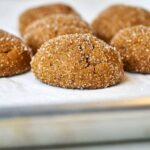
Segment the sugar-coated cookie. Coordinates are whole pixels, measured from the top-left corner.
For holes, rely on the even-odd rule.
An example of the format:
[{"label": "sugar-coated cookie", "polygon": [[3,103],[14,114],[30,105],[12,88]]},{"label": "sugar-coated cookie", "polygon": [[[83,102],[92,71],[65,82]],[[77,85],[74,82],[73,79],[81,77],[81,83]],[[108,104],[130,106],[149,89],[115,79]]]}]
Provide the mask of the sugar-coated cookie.
[{"label": "sugar-coated cookie", "polygon": [[10,76],[23,73],[29,70],[30,70],[30,63],[32,54],[31,49],[22,42],[22,40],[13,35],[8,33],[8,32],[1,30],[0,31],[0,77],[9,76]]},{"label": "sugar-coated cookie", "polygon": [[38,51],[33,58],[31,63],[32,71],[38,79],[45,83],[56,86],[67,88],[91,89],[102,88],[114,85],[122,81],[124,73],[122,62],[119,53],[111,46],[102,41],[90,34],[68,34],[54,38],[44,43]]}]

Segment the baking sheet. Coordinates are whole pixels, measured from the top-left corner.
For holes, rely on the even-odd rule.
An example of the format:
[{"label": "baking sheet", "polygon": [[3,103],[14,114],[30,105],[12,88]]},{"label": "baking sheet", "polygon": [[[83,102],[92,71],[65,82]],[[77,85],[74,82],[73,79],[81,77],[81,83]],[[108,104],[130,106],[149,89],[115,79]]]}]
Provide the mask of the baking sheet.
[{"label": "baking sheet", "polygon": [[[91,90],[74,90],[66,89],[55,87],[50,86],[42,83],[35,78],[31,72],[29,72],[22,75],[6,78],[0,78],[0,107],[27,106],[31,105],[48,104],[73,103],[78,103],[95,102],[93,101],[99,102],[119,100],[129,99],[133,98],[142,97],[150,97],[150,75],[137,74],[131,73],[125,73],[125,78],[122,83],[115,86],[103,89]],[[0,0],[0,28],[4,29],[14,34],[18,35],[18,17],[21,12],[27,8],[33,6],[46,3],[57,2],[53,0],[38,0],[34,1],[28,0]],[[127,3],[133,5],[138,5],[145,8],[150,9],[149,1],[145,0],[141,1],[131,0],[128,2],[124,0],[120,1],[114,0],[100,0],[102,1],[96,0],[64,0],[63,2],[67,3],[75,7],[88,22],[92,21],[96,15],[103,9],[109,5],[113,3]]]},{"label": "baking sheet", "polygon": [[73,147],[80,148],[86,145],[90,146],[95,145],[108,145],[111,143],[115,144],[127,142],[131,142],[150,141],[150,110],[148,107],[147,109],[139,110],[118,111],[98,112],[89,113],[87,112],[79,114],[79,113],[59,115],[55,115],[51,113],[45,116],[39,116],[13,117],[2,119],[0,119],[0,149],[5,149],[5,148],[22,150],[23,149],[45,149],[54,150],[54,148],[62,148],[63,150],[68,148],[68,150]]}]

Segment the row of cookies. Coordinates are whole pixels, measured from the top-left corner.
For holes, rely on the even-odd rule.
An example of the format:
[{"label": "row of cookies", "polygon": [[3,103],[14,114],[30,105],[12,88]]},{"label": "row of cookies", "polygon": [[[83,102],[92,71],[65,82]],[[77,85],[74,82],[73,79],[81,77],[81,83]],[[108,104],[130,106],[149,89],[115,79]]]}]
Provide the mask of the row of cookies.
[{"label": "row of cookies", "polygon": [[[35,20],[27,26],[23,34],[22,33],[23,37],[29,46],[33,49],[34,53],[36,53],[32,60],[31,67],[32,65],[32,71],[39,80],[46,83],[51,85],[64,87],[71,88],[96,88],[105,87],[116,84],[121,81],[124,73],[121,60],[117,52],[113,50],[113,48],[102,41],[93,36],[94,34],[91,26],[86,22],[72,9],[71,14],[54,14],[50,14],[43,18]],[[27,10],[19,19],[23,18],[28,14]],[[43,9],[44,6],[34,9]],[[22,23],[20,20],[20,27]],[[56,4],[55,7],[59,7]]]},{"label": "row of cookies", "polygon": [[93,22],[91,26],[81,18],[79,14],[74,9],[67,5],[61,4],[52,4],[30,9],[21,14],[19,21],[20,32],[28,47],[18,38],[4,31],[0,31],[0,57],[0,76],[8,76],[24,72],[30,69],[29,63],[32,56],[31,68],[32,66],[32,71],[38,79],[45,83],[56,86],[71,88],[102,88],[117,84],[123,80],[124,73],[123,66],[125,70],[133,72],[150,73],[150,28],[148,27],[150,23],[150,13],[143,9],[135,7],[120,5],[111,6],[99,15]]},{"label": "row of cookies", "polygon": [[96,32],[96,35],[101,39],[102,39],[113,46],[119,51],[120,55],[121,55],[125,70],[130,72],[145,73],[150,73],[150,13],[149,11],[139,7],[136,7],[124,5],[113,5],[108,8],[101,13],[96,18],[93,22],[92,25]]}]

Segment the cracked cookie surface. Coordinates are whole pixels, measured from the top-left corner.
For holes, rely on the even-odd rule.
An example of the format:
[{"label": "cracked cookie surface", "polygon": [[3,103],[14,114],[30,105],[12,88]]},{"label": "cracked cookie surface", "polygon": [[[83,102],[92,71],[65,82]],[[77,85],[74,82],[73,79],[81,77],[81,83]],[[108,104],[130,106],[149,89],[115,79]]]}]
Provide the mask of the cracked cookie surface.
[{"label": "cracked cookie surface", "polygon": [[122,81],[124,73],[123,68],[122,62],[119,54],[114,48],[90,34],[71,34],[69,35],[64,35],[50,40],[44,43],[38,51],[33,58],[31,63],[32,71],[38,79],[45,83],[56,86],[68,88],[91,89],[108,87],[109,86],[114,85]]}]

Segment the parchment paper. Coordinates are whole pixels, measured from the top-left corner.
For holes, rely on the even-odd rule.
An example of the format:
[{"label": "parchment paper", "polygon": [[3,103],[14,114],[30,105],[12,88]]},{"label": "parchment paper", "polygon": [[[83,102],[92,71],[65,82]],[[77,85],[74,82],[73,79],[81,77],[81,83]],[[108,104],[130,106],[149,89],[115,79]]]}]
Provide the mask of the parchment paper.
[{"label": "parchment paper", "polygon": [[[99,102],[104,101],[121,100],[134,98],[141,97],[150,97],[150,75],[137,74],[133,73],[125,73],[125,80],[121,83],[115,86],[103,89],[91,90],[73,90],[54,87],[44,84],[37,80],[31,72],[29,72],[24,74],[12,77],[6,78],[0,78],[0,107],[27,106],[31,105],[48,104],[73,103],[80,102],[82,103],[98,101]],[[17,35],[19,35],[18,30],[18,17],[21,12],[27,8],[30,7],[46,3],[57,2],[53,0],[34,0],[36,1],[30,0],[0,0],[0,28]],[[76,8],[81,14],[86,21],[91,22],[98,13],[106,7],[114,3],[120,2],[129,4],[134,5],[138,5],[145,8],[149,9],[149,1],[147,0],[139,1],[135,0],[131,0],[128,2],[125,0],[120,1],[114,0],[66,0],[62,1],[69,4]]]}]

